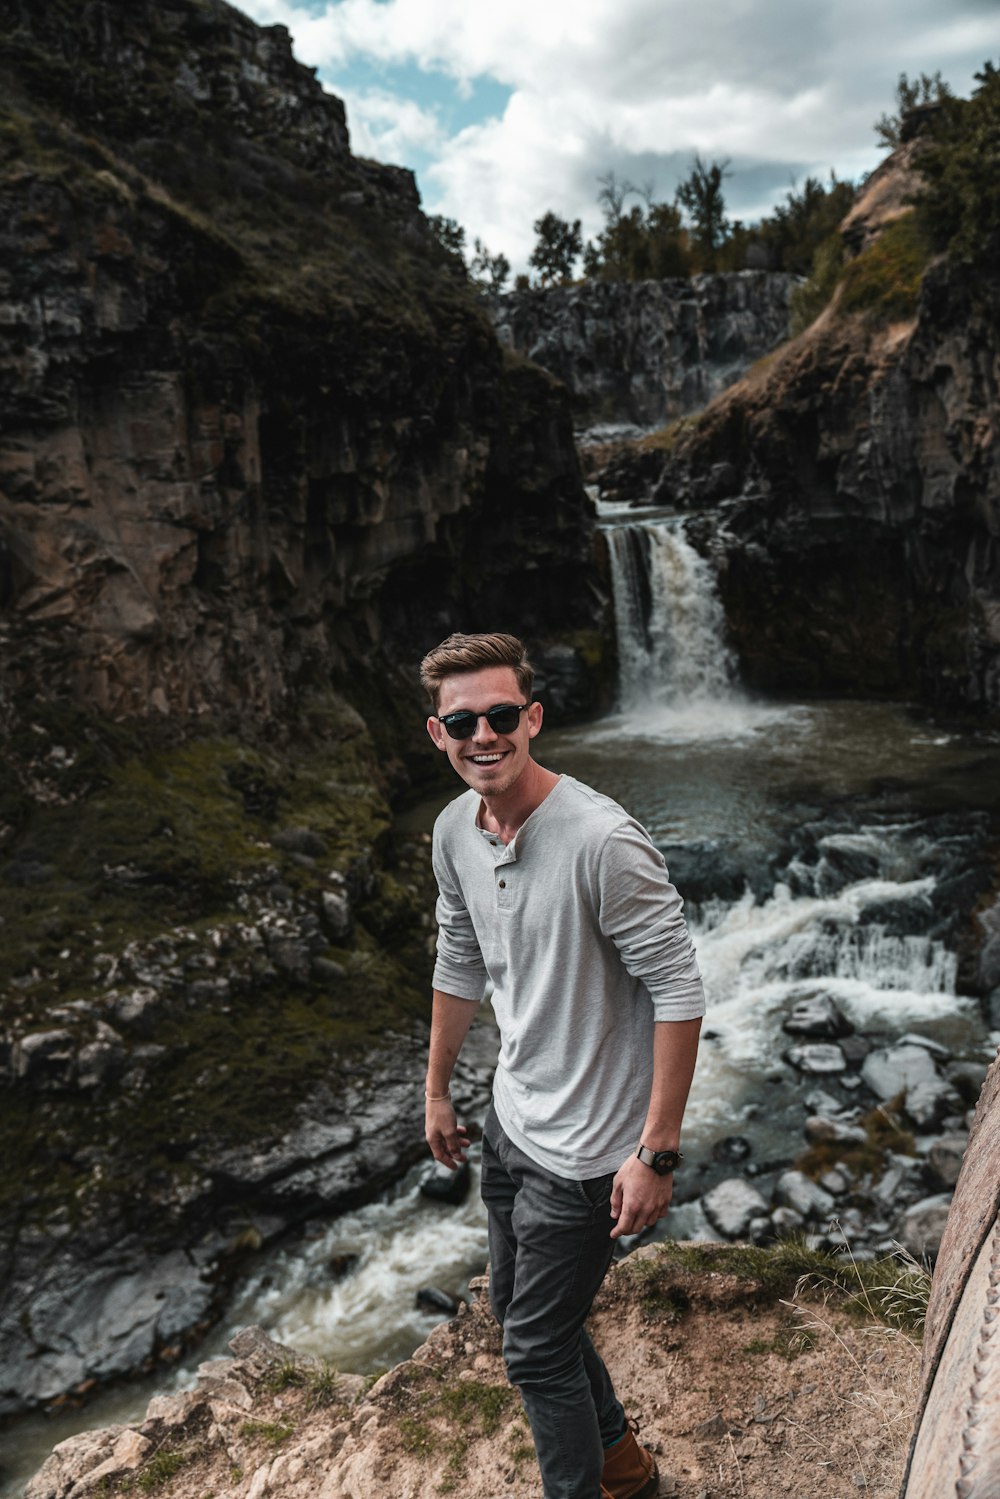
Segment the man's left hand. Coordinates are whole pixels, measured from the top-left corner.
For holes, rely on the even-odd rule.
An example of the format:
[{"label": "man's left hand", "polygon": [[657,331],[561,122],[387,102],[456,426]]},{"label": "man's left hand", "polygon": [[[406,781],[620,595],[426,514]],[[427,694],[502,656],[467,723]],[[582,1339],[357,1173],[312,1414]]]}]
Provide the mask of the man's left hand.
[{"label": "man's left hand", "polygon": [[658,1219],[666,1215],[672,1198],[673,1175],[660,1176],[632,1154],[625,1162],[614,1177],[611,1201],[611,1217],[617,1220],[609,1235],[614,1239],[626,1235],[637,1234],[647,1227],[653,1227]]}]

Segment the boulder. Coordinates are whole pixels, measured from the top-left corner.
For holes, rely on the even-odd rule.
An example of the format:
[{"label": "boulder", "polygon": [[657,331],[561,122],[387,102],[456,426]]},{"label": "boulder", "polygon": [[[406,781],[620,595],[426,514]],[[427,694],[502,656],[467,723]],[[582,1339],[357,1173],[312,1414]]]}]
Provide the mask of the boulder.
[{"label": "boulder", "polygon": [[848,1035],[853,1031],[853,1027],[828,995],[814,994],[798,999],[790,1013],[783,1022],[783,1028],[788,1034],[818,1039],[832,1040]]},{"label": "boulder", "polygon": [[836,1074],[847,1070],[847,1061],[843,1051],[839,1045],[833,1042],[813,1042],[791,1047],[784,1054],[785,1060],[799,1071],[811,1075]]},{"label": "boulder", "polygon": [[934,1081],[937,1077],[934,1061],[926,1048],[912,1044],[875,1049],[866,1057],[861,1069],[861,1075],[864,1082],[881,1100],[886,1101],[908,1092],[918,1084]]},{"label": "boulder", "polygon": [[416,1305],[421,1311],[437,1313],[447,1317],[452,1317],[458,1312],[459,1302],[449,1294],[436,1287],[422,1287],[417,1291],[415,1299]]},{"label": "boulder", "polygon": [[702,1198],[702,1206],[705,1214],[712,1226],[725,1238],[736,1239],[746,1235],[753,1219],[768,1215],[768,1205],[761,1193],[742,1177],[733,1177],[720,1182]]},{"label": "boulder", "polygon": [[947,1219],[951,1201],[951,1194],[946,1192],[922,1200],[905,1209],[896,1222],[894,1232],[897,1240],[918,1260],[932,1260],[936,1258]]},{"label": "boulder", "polygon": [[782,1173],[776,1184],[774,1193],[775,1201],[781,1206],[792,1208],[805,1219],[821,1219],[829,1217],[835,1208],[835,1201],[831,1194],[800,1171],[789,1170]]},{"label": "boulder", "polygon": [[469,1165],[465,1161],[453,1172],[444,1167],[436,1165],[420,1184],[421,1195],[437,1202],[454,1205],[464,1202],[469,1192],[471,1178]]},{"label": "boulder", "polygon": [[927,1166],[930,1173],[941,1187],[951,1190],[956,1184],[968,1141],[965,1134],[948,1134],[940,1137],[931,1147],[927,1156]]},{"label": "boulder", "polygon": [[960,1097],[950,1085],[942,1079],[936,1076],[916,1083],[906,1091],[903,1110],[920,1131],[930,1129],[943,1122],[947,1116],[960,1111],[962,1106]]},{"label": "boulder", "polygon": [[747,1159],[751,1153],[751,1144],[744,1136],[730,1135],[716,1141],[712,1148],[712,1156],[715,1161],[724,1164],[736,1165]]}]

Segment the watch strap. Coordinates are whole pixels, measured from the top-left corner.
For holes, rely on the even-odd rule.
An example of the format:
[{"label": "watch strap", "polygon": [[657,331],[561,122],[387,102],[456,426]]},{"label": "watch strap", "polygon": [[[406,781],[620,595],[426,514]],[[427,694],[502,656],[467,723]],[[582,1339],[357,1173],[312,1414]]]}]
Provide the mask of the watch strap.
[{"label": "watch strap", "polygon": [[681,1152],[676,1150],[655,1151],[641,1144],[637,1148],[636,1154],[639,1160],[661,1175],[666,1175],[672,1173],[683,1159]]}]

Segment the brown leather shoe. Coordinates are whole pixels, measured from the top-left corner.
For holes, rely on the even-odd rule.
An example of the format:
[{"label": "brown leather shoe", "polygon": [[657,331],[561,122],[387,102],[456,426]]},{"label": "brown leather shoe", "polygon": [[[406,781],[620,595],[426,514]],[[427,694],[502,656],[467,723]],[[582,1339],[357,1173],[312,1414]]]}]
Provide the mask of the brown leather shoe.
[{"label": "brown leather shoe", "polygon": [[630,1418],[624,1437],[612,1447],[606,1450],[602,1478],[602,1495],[607,1494],[610,1499],[653,1499],[659,1488],[659,1475],[653,1455],[638,1443],[635,1433],[639,1424]]}]

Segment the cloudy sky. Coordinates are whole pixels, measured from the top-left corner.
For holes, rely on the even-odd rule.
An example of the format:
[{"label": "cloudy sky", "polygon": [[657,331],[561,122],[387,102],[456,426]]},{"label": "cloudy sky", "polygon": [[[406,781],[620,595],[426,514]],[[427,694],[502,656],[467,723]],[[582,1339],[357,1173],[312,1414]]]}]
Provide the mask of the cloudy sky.
[{"label": "cloudy sky", "polygon": [[729,158],[726,202],[730,217],[756,220],[809,174],[857,179],[881,160],[871,123],[893,104],[897,75],[940,71],[956,93],[968,95],[982,61],[1000,56],[1000,0],[527,0],[238,0],[240,8],[261,24],[280,22],[291,30],[298,59],[316,67],[325,86],[345,100],[354,152],[413,168],[427,212],[452,216],[520,271],[534,245],[533,222],[549,208],[594,234],[601,226],[597,179],[609,170],[668,199],[698,151],[705,160]]}]

